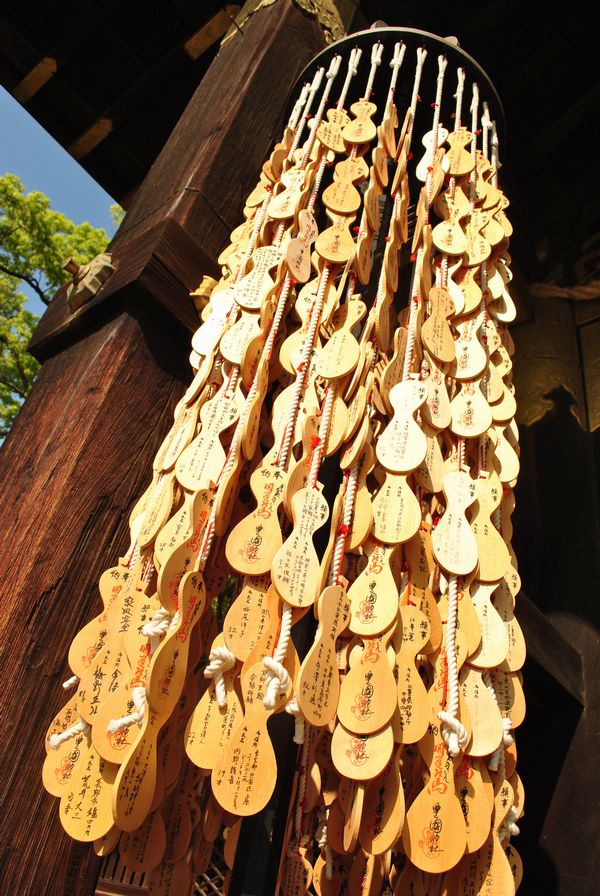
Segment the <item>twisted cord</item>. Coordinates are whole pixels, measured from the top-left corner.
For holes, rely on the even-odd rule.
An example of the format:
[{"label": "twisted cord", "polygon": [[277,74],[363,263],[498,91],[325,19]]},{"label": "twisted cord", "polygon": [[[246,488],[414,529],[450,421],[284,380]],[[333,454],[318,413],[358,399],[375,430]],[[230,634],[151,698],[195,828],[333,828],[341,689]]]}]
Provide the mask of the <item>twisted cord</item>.
[{"label": "twisted cord", "polygon": [[282,610],[281,624],[277,646],[272,657],[267,656],[263,658],[263,665],[267,671],[265,695],[263,699],[263,703],[266,709],[271,710],[275,708],[277,697],[288,690],[291,680],[289,674],[283,665],[290,639],[292,620],[292,607],[284,602]]},{"label": "twisted cord", "polygon": [[130,714],[110,721],[107,727],[108,733],[114,733],[126,727],[136,724],[141,727],[145,714],[147,702],[145,687],[141,686],[132,689],[131,695],[135,708]]},{"label": "twisted cord", "polygon": [[49,738],[49,747],[53,750],[57,750],[60,745],[82,733],[86,735],[91,731],[91,726],[80,715],[80,721],[71,727],[62,732],[52,734]]},{"label": "twisted cord", "polygon": [[227,703],[226,688],[224,678],[224,672],[230,670],[235,665],[236,659],[235,655],[224,646],[213,648],[209,655],[209,662],[204,671],[204,676],[214,680],[217,703],[221,707],[225,707]]},{"label": "twisted cord", "polygon": [[466,729],[458,718],[459,702],[458,668],[456,658],[456,645],[455,640],[457,619],[458,597],[457,577],[452,574],[449,578],[448,607],[448,615],[446,629],[445,651],[448,675],[446,701],[446,710],[438,712],[438,717],[442,723],[441,733],[448,750],[449,755],[454,759],[465,746],[468,739]]}]

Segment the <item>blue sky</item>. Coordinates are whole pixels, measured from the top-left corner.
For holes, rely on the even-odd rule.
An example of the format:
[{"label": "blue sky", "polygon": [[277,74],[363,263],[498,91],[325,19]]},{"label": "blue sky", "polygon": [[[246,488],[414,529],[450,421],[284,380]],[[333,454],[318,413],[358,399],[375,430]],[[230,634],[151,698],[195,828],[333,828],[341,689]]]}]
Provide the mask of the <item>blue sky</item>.
[{"label": "blue sky", "polygon": [[[93,226],[104,228],[111,236],[115,230],[110,215],[110,206],[114,201],[60,145],[45,131],[5,89],[0,87],[0,119],[2,136],[0,140],[0,175],[9,172],[18,175],[27,191],[42,191],[49,197],[53,208],[65,214],[77,224],[88,220]],[[41,314],[45,306],[33,295],[28,306],[35,313]],[[31,292],[24,287],[23,292],[29,296]]]}]

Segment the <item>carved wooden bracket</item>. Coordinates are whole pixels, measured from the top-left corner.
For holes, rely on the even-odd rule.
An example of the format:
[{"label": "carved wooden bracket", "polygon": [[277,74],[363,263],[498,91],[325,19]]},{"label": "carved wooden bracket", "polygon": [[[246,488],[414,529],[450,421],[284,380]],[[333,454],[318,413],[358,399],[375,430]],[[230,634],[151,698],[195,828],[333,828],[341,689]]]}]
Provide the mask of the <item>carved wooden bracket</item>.
[{"label": "carved wooden bracket", "polygon": [[73,281],[67,286],[67,299],[71,312],[75,312],[94,296],[115,268],[112,264],[112,259],[110,253],[101,253],[93,258],[87,265],[79,265],[73,258],[69,258],[63,263],[63,268],[73,275]]}]

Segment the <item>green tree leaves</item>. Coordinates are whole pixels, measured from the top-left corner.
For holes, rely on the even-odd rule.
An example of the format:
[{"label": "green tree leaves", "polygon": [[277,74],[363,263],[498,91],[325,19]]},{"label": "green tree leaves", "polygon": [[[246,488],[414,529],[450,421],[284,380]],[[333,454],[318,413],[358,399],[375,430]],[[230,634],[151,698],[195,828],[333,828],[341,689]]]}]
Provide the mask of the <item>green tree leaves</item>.
[{"label": "green tree leaves", "polygon": [[85,263],[105,249],[108,242],[108,234],[102,229],[95,228],[87,222],[77,225],[61,213],[53,210],[47,196],[39,192],[26,193],[20,180],[15,174],[6,174],[0,178],[0,440],[6,436],[19,409],[29,392],[39,368],[38,364],[26,349],[38,317],[25,309],[26,297],[21,290],[23,282],[28,284],[46,305],[58,288],[70,279],[70,275],[62,269],[63,262],[70,256],[80,263]]}]

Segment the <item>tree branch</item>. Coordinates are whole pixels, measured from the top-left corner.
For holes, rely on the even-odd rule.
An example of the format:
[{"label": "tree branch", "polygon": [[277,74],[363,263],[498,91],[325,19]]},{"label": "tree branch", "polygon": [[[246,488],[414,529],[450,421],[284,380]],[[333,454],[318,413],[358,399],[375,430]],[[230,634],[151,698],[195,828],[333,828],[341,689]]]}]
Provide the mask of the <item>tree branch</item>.
[{"label": "tree branch", "polygon": [[13,393],[17,394],[21,399],[25,400],[28,394],[23,392],[19,389],[14,384],[9,381],[4,379],[5,378],[0,377],[0,385],[4,385],[7,388]]},{"label": "tree branch", "polygon": [[0,271],[16,279],[25,281],[37,294],[43,303],[48,306],[50,302],[41,288],[38,281],[34,278],[26,275],[21,272],[15,272],[0,262]]},{"label": "tree branch", "polygon": [[[25,398],[28,394],[31,384],[31,382],[23,367],[18,353],[10,343],[6,337],[0,335],[0,342],[3,343],[13,359],[21,382],[22,388],[26,391],[22,392],[12,386],[15,392]],[[3,385],[7,385],[5,380]]]}]

